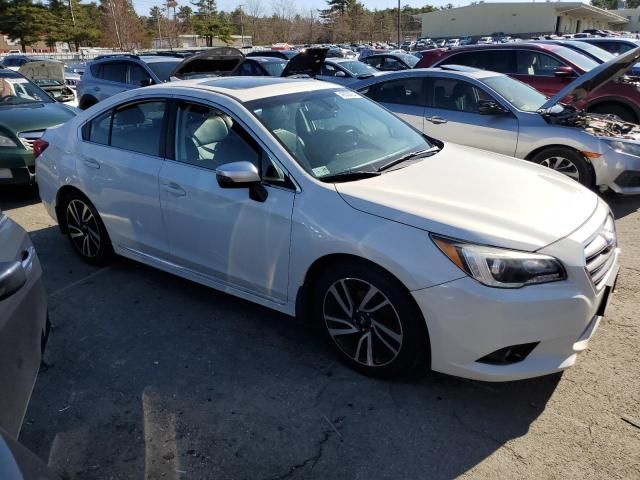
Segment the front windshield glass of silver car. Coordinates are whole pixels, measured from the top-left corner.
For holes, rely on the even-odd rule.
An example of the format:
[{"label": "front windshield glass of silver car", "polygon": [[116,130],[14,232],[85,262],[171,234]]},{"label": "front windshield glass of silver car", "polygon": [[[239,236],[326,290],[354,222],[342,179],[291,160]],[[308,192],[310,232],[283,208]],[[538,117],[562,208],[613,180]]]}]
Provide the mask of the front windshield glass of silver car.
[{"label": "front windshield glass of silver car", "polygon": [[0,107],[18,105],[40,103],[52,103],[53,99],[44,91],[26,78],[16,73],[10,72],[0,72]]},{"label": "front windshield glass of silver car", "polygon": [[482,79],[483,82],[513,105],[516,109],[527,112],[534,112],[538,110],[543,106],[547,99],[543,94],[526,84],[507,76],[497,76]]},{"label": "front windshield glass of silver car", "polygon": [[429,150],[431,146],[424,136],[375,103],[355,92],[342,89],[338,90],[320,90],[260,99],[247,104],[250,110],[281,143],[307,172],[319,179],[349,172],[375,172],[381,167],[414,153]]},{"label": "front windshield glass of silver car", "polygon": [[571,42],[571,45],[576,45],[576,48],[572,48],[575,50],[580,50],[586,52],[596,58],[603,62],[611,60],[615,55],[601,48],[586,42],[579,42]]}]

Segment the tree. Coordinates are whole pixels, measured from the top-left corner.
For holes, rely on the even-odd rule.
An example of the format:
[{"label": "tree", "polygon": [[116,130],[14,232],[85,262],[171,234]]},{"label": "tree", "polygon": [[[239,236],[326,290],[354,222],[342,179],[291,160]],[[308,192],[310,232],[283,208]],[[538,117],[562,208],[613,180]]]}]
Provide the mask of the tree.
[{"label": "tree", "polygon": [[29,0],[15,0],[7,3],[6,7],[0,15],[0,31],[7,35],[11,41],[19,41],[22,51],[26,53],[26,47],[42,39],[54,23],[54,18],[47,8],[41,5],[35,5]]},{"label": "tree", "polygon": [[[613,10],[617,9],[618,4],[618,0],[592,0],[591,3],[593,6],[604,9]],[[631,8],[635,8],[633,7],[628,7]]]},{"label": "tree", "polygon": [[193,10],[188,6],[180,6],[176,14],[176,18],[178,29],[180,33],[190,33],[191,29],[191,24],[193,16]]},{"label": "tree", "polygon": [[230,40],[230,29],[228,24],[218,14],[215,0],[196,0],[191,3],[198,8],[192,22],[194,32],[199,35],[205,37],[207,46],[212,46],[214,36],[228,44]]}]

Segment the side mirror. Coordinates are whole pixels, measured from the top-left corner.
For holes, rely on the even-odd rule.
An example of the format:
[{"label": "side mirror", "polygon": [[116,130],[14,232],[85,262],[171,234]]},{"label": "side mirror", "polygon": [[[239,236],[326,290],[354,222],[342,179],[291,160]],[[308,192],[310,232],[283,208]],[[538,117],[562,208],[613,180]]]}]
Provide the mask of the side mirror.
[{"label": "side mirror", "polygon": [[494,101],[490,100],[480,100],[478,107],[478,113],[482,115],[500,115],[507,114],[510,112],[506,108]]},{"label": "side mirror", "polygon": [[239,161],[221,165],[215,170],[218,183],[222,188],[249,188],[249,195],[250,199],[260,202],[265,202],[268,195],[267,189],[262,185],[260,176],[257,167],[252,163],[248,161]]},{"label": "side mirror", "polygon": [[140,81],[140,86],[143,87],[150,86],[154,84],[154,83],[153,79],[149,78],[147,78]]},{"label": "side mirror", "polygon": [[337,71],[334,76],[337,77],[342,78],[346,77],[346,76],[345,72],[341,71]]},{"label": "side mirror", "polygon": [[554,76],[558,78],[567,78],[575,76],[575,73],[571,67],[567,66],[559,66],[554,72]]},{"label": "side mirror", "polygon": [[0,262],[0,301],[9,297],[19,290],[27,281],[26,273],[20,262],[17,261],[13,262]]}]

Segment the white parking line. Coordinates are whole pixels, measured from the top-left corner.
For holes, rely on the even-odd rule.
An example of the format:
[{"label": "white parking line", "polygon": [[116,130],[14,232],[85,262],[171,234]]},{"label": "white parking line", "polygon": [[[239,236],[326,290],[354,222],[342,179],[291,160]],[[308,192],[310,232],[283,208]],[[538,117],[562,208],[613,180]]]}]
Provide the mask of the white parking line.
[{"label": "white parking line", "polygon": [[98,276],[106,271],[110,270],[113,267],[108,266],[100,269],[84,277],[61,288],[49,294],[49,297],[55,297],[76,286],[80,285],[93,278]]}]

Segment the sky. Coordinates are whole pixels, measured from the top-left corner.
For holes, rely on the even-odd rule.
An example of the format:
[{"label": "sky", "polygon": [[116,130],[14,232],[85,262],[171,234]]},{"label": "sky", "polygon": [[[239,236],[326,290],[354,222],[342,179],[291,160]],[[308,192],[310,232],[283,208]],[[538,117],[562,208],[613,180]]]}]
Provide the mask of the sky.
[{"label": "sky", "polygon": [[[419,7],[428,4],[436,6],[440,6],[451,3],[457,6],[462,6],[467,5],[472,1],[459,2],[452,0],[401,0],[402,5],[409,5],[413,7]],[[311,9],[321,9],[326,7],[326,2],[322,0],[290,0],[295,4],[297,9],[302,12],[307,12]],[[376,9],[393,8],[397,7],[397,0],[361,0],[368,9]],[[147,15],[151,7],[160,4],[162,0],[133,0],[134,5],[138,14]],[[217,0],[218,10],[233,11],[239,4],[246,3],[241,0]],[[272,0],[261,0],[261,2],[264,13],[271,13]],[[188,0],[178,0],[178,5],[190,5]],[[528,2],[532,0],[495,0],[498,1],[519,1]],[[492,0],[485,0],[488,4]],[[537,0],[541,2],[545,0]]]}]

